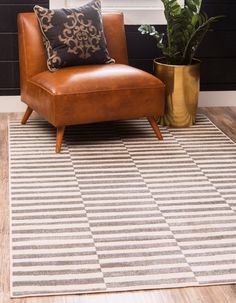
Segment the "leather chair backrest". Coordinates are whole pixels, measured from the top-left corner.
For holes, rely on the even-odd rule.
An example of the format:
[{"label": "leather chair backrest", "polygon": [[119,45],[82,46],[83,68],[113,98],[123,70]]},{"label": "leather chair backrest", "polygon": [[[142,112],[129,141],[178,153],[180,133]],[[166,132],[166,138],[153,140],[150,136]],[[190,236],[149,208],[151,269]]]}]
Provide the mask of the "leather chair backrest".
[{"label": "leather chair backrest", "polygon": [[104,30],[107,41],[107,46],[111,57],[115,59],[116,63],[123,64],[128,64],[128,57],[125,32],[124,23],[123,13],[104,13],[103,16],[103,20]]},{"label": "leather chair backrest", "polygon": [[[40,30],[37,19],[34,13],[20,13],[18,16],[18,35],[19,51],[20,71],[21,89],[23,92],[26,88],[27,80],[33,76],[39,73],[47,70],[45,52],[43,44]],[[126,41],[124,26],[123,15],[122,13],[104,13],[103,18],[104,30],[107,41],[108,50],[112,58],[116,59],[116,63],[123,64],[128,64],[128,59]]]}]

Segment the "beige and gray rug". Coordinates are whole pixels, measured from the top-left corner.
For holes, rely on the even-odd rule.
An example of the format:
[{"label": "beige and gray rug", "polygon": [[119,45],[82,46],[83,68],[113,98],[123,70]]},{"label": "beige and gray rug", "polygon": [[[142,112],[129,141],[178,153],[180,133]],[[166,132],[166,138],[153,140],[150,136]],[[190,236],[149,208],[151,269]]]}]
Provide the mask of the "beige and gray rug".
[{"label": "beige and gray rug", "polygon": [[9,121],[10,156],[11,224],[11,256],[12,260],[11,273],[12,297],[58,294],[84,293],[194,286],[236,282],[236,145],[213,125],[206,117],[198,115],[197,125],[187,129],[162,129],[165,141],[158,141],[146,120],[125,121],[68,128],[61,154],[55,154],[55,130],[47,122],[31,119],[27,125],[21,126],[18,121]]}]

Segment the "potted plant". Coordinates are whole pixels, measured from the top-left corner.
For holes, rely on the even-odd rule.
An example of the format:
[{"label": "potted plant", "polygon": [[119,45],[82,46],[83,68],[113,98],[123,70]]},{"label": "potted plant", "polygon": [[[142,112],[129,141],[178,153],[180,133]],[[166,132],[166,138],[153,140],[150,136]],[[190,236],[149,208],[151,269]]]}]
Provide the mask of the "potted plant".
[{"label": "potted plant", "polygon": [[197,108],[200,82],[200,61],[194,58],[196,52],[206,33],[210,30],[211,24],[219,20],[223,16],[208,17],[206,13],[200,12],[202,0],[185,0],[185,3],[182,7],[177,0],[161,0],[164,5],[164,12],[167,23],[167,33],[159,33],[154,26],[148,25],[141,25],[138,30],[143,34],[148,34],[155,38],[157,43],[157,47],[161,50],[163,57],[154,60],[154,74],[166,84],[166,105],[165,114],[162,120],[162,124],[174,127],[185,127],[190,126],[195,123],[195,117]]}]

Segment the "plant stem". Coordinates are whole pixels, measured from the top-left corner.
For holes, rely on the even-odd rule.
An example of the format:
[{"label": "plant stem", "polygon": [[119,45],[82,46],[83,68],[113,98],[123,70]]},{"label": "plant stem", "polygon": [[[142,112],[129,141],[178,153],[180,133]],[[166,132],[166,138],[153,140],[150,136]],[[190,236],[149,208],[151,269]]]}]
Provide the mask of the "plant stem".
[{"label": "plant stem", "polygon": [[[170,57],[170,51],[172,46],[171,39],[170,27],[169,16],[169,11],[168,6],[165,2],[165,0],[162,0],[163,3],[165,8],[165,17],[167,21],[167,42],[168,48],[167,46],[168,53],[168,57]],[[170,62],[169,63],[169,58],[166,58],[167,60],[168,65]]]}]

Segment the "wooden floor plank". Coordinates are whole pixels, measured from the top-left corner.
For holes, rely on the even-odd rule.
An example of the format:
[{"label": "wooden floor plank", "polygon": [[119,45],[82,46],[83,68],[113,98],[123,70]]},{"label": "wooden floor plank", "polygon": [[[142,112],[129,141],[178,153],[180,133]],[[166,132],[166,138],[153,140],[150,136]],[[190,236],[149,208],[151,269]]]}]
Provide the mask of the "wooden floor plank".
[{"label": "wooden floor plank", "polygon": [[206,108],[201,108],[199,111],[202,113],[206,114],[213,123],[235,142],[236,142],[236,108],[230,107],[232,108],[220,107],[210,107]]},{"label": "wooden floor plank", "polygon": [[[230,285],[212,286],[183,288],[175,289],[167,289],[148,291],[139,291],[105,294],[79,295],[56,296],[44,297],[37,297],[17,299],[10,299],[9,290],[9,220],[8,197],[8,135],[7,124],[8,118],[16,118],[20,120],[22,114],[12,114],[0,113],[0,303],[78,303],[129,303],[218,303],[232,303],[236,302],[236,285]],[[227,108],[217,107],[209,107],[207,108],[202,108],[198,111],[205,114],[211,119],[214,124],[233,140],[236,142],[236,107]]]}]

